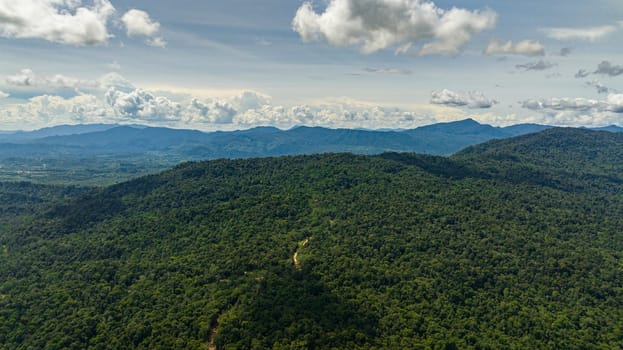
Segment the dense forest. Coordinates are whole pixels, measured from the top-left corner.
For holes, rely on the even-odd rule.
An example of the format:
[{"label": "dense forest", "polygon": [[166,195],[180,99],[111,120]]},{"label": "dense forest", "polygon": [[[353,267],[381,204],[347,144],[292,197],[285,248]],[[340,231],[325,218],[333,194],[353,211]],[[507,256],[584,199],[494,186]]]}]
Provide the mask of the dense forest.
[{"label": "dense forest", "polygon": [[536,349],[623,349],[623,134],[558,128],[537,133],[473,146],[449,158],[396,152],[377,155],[332,154],[182,163],[171,170],[103,188],[89,190],[25,184],[0,185],[3,224],[0,229],[0,349]]}]

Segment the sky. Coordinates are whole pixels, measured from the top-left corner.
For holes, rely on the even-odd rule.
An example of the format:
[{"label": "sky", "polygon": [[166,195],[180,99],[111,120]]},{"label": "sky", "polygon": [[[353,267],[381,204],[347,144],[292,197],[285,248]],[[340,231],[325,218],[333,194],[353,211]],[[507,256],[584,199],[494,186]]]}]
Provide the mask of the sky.
[{"label": "sky", "polygon": [[337,128],[401,129],[468,118],[500,127],[524,122],[564,126],[588,126],[623,125],[623,0],[564,1],[402,0],[212,0],[208,1],[184,0],[0,0],[0,130],[29,130],[56,125],[98,123],[137,124],[206,130],[233,130],[269,125],[285,128],[303,125]]}]

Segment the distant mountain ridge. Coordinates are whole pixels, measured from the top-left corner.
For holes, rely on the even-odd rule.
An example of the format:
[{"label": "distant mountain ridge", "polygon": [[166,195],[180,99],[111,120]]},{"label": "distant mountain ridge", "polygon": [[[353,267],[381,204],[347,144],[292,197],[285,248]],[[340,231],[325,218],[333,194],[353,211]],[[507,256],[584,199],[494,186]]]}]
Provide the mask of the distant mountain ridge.
[{"label": "distant mountain ridge", "polygon": [[120,126],[117,124],[80,124],[76,125],[61,125],[50,127],[48,127],[32,131],[26,131],[0,132],[0,142],[12,142],[29,141],[52,136],[64,136],[78,134],[83,134],[108,130],[115,127]]},{"label": "distant mountain ridge", "polygon": [[[523,124],[506,127],[497,127],[481,124],[471,118],[459,121],[435,124],[407,130],[391,130],[331,129],[320,127],[300,126],[285,130],[269,126],[251,128],[247,130],[206,132],[191,130],[135,125],[98,124],[92,125],[66,125],[27,132],[0,134],[0,181],[30,181],[38,183],[54,184],[79,183],[85,185],[109,184],[139,176],[158,172],[186,161],[218,159],[254,158],[327,153],[348,153],[370,155],[388,152],[413,153],[445,156],[454,154],[468,147],[478,145],[491,140],[503,140],[522,135],[531,134],[553,128],[545,125]],[[603,129],[613,132],[623,129],[612,126]]]},{"label": "distant mountain ridge", "polygon": [[[4,144],[0,156],[10,156],[11,150],[18,150],[22,156],[31,151],[35,154],[74,153],[85,155],[95,154],[159,152],[192,159],[235,158],[335,152],[349,152],[361,154],[374,154],[389,151],[412,152],[440,155],[452,154],[468,146],[499,138],[506,138],[547,129],[551,126],[531,124],[517,125],[505,128],[482,124],[472,119],[435,124],[407,130],[387,131],[352,129],[331,129],[320,127],[299,126],[288,130],[283,130],[273,127],[258,127],[246,130],[209,132],[134,125],[97,124],[87,125],[64,125],[27,132],[0,134],[0,144]],[[7,143],[15,144],[8,148]]]}]

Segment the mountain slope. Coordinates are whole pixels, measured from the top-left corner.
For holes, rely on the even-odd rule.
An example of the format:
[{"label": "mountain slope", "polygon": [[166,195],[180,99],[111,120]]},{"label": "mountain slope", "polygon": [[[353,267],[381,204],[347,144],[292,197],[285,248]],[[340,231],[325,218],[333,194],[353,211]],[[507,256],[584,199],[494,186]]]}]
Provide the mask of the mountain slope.
[{"label": "mountain slope", "polygon": [[[508,177],[513,177],[523,170],[528,170],[534,173],[548,174],[555,181],[569,185],[581,186],[591,183],[596,184],[623,183],[623,134],[600,131],[593,131],[569,128],[555,128],[536,134],[532,134],[504,140],[497,140],[467,148],[457,154],[452,158],[475,161],[482,168],[496,169],[497,171],[506,170]],[[538,174],[532,177],[538,178]]]},{"label": "mountain slope", "polygon": [[39,139],[54,136],[64,136],[97,132],[104,131],[118,126],[114,124],[81,124],[79,125],[61,125],[50,127],[28,132],[22,131],[14,132],[0,133],[0,142],[21,142]]},{"label": "mountain slope", "polygon": [[[339,154],[186,163],[164,173],[97,190],[51,208],[32,222],[0,233],[0,289],[0,342],[6,348],[205,348],[212,342],[217,348],[338,349],[448,348],[483,349],[514,348],[554,348],[577,349],[620,348],[623,344],[623,268],[619,262],[623,251],[623,209],[622,184],[612,177],[589,179],[561,175],[559,164],[576,159],[590,159],[593,154],[616,154],[623,144],[605,133],[554,129],[539,134],[502,141],[494,141],[451,158],[391,153],[375,156]],[[508,179],[508,167],[532,167],[536,165],[543,176],[556,178],[559,186],[532,180],[533,173],[525,172]],[[619,165],[623,158],[602,158],[600,170]],[[575,171],[592,174],[594,163],[579,161]],[[534,163],[553,146],[544,164]],[[575,139],[578,146],[571,150],[565,145]]]}]

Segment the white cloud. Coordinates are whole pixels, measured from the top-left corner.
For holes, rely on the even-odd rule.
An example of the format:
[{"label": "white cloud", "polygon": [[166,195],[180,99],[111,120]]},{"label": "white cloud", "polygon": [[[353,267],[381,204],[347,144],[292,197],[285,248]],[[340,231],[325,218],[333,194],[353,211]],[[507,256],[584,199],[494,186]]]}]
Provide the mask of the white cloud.
[{"label": "white cloud", "polygon": [[135,89],[134,85],[128,80],[124,77],[117,73],[113,72],[112,73],[108,73],[100,77],[98,80],[100,84],[100,87],[107,90],[112,87],[127,92],[131,91]]},{"label": "white cloud", "polygon": [[0,99],[6,98],[10,96],[11,95],[2,91],[0,91]]},{"label": "white cloud", "polygon": [[5,80],[8,85],[20,87],[43,87],[53,89],[65,88],[84,89],[96,89],[102,84],[97,80],[88,80],[71,77],[60,74],[55,74],[50,76],[40,77],[35,74],[31,69],[23,69],[16,74],[7,76]]},{"label": "white cloud", "polygon": [[550,38],[558,40],[578,40],[595,41],[604,37],[618,30],[620,26],[610,25],[591,27],[579,28],[542,28],[541,30]]},{"label": "white cloud", "polygon": [[33,86],[37,85],[36,77],[34,73],[31,69],[22,69],[19,73],[12,75],[7,76],[5,80],[8,85],[17,86]]},{"label": "white cloud", "polygon": [[600,111],[605,110],[607,106],[605,102],[592,99],[580,98],[552,98],[548,99],[533,99],[522,101],[522,107],[533,110],[541,110],[543,109],[561,111],[565,110],[582,111],[590,111],[595,110]]},{"label": "white cloud", "polygon": [[102,101],[95,96],[91,95],[81,95],[70,98],[65,98],[58,96],[43,95],[31,98],[26,103],[14,104],[0,107],[0,119],[4,127],[9,127],[15,129],[21,129],[36,128],[44,126],[63,124],[111,122],[109,110]]},{"label": "white cloud", "polygon": [[608,109],[613,112],[616,113],[623,113],[623,94],[609,94],[606,101],[608,105]]},{"label": "white cloud", "polygon": [[485,109],[491,107],[498,102],[487,97],[481,92],[476,91],[468,92],[456,92],[446,89],[439,91],[435,91],[431,93],[431,98],[430,103],[435,104],[457,107],[466,107],[476,109]]},{"label": "white cloud", "polygon": [[299,105],[290,107],[267,105],[238,114],[234,119],[235,123],[242,126],[267,125],[273,125],[284,128],[289,128],[297,125],[354,128],[378,128],[382,127],[403,128],[408,128],[424,124],[432,123],[437,120],[428,113],[418,113],[395,108],[380,106],[348,99],[340,99],[332,101],[327,101],[319,103]]},{"label": "white cloud", "polygon": [[140,89],[136,89],[129,92],[125,92],[112,87],[107,90],[105,97],[107,104],[111,107],[114,114],[120,119],[127,120],[154,123],[162,122],[175,124],[179,123],[184,124],[224,124],[231,123],[236,111],[227,102],[217,101],[202,102],[193,98],[189,101],[176,102],[165,96],[157,96],[150,92]]},{"label": "white cloud", "polygon": [[507,41],[506,43],[502,44],[496,40],[491,40],[484,52],[485,55],[512,55],[535,56],[543,56],[545,53],[545,47],[539,41],[525,40],[519,42],[515,44],[511,41]]},{"label": "white cloud", "polygon": [[600,126],[614,124],[620,124],[621,113],[623,115],[623,94],[609,93],[605,100],[601,100],[581,98],[563,98],[535,99],[527,100],[522,102],[522,107],[530,110],[542,112],[542,122],[548,123],[553,125],[588,126]]},{"label": "white cloud", "polygon": [[86,7],[80,6],[81,2],[77,0],[0,0],[0,36],[8,38],[36,38],[58,43],[76,45],[80,46],[101,44],[106,43],[110,35],[107,28],[108,20],[116,10],[108,0],[93,0],[92,6]]},{"label": "white cloud", "polygon": [[165,121],[171,121],[179,119],[182,108],[180,104],[172,101],[166,97],[156,96],[140,88],[128,93],[121,91],[111,87],[106,94],[106,101],[112,108],[116,116],[127,120],[137,119],[154,122]]},{"label": "white cloud", "polygon": [[128,36],[147,36],[151,37],[158,33],[160,28],[160,24],[152,20],[147,12],[140,10],[135,9],[131,9],[123,15],[121,19],[124,24],[126,28],[126,32]]},{"label": "white cloud", "polygon": [[166,47],[166,41],[161,37],[157,36],[160,29],[160,23],[153,20],[147,12],[136,9],[131,9],[122,16],[121,20],[126,29],[126,34],[131,37],[134,36],[143,36],[149,38],[145,41],[149,46],[160,47]]},{"label": "white cloud", "polygon": [[[359,47],[363,53],[371,53],[391,47],[408,45],[414,41],[427,40],[417,54],[424,55],[438,54],[443,55],[457,55],[475,34],[494,27],[497,19],[497,14],[491,10],[473,11],[457,8],[446,10],[439,8],[432,2],[416,0],[370,0],[366,1],[350,0],[330,0],[324,12],[320,14],[315,12],[310,2],[305,2],[298,10],[292,22],[292,27],[305,42],[323,40],[334,46],[348,46]],[[405,50],[397,50],[398,54]]]},{"label": "white cloud", "polygon": [[267,95],[252,91],[245,91],[240,94],[230,99],[230,103],[238,112],[243,112],[254,109],[258,109],[263,106],[271,104],[271,97]]},{"label": "white cloud", "polygon": [[95,80],[83,80],[71,77],[69,77],[59,74],[57,74],[50,77],[45,78],[45,83],[50,86],[64,88],[98,88],[100,84]]}]

